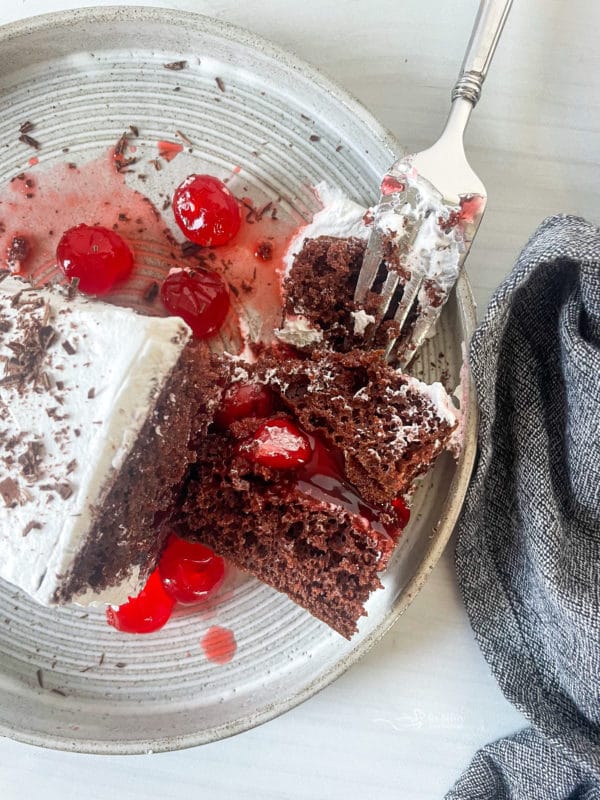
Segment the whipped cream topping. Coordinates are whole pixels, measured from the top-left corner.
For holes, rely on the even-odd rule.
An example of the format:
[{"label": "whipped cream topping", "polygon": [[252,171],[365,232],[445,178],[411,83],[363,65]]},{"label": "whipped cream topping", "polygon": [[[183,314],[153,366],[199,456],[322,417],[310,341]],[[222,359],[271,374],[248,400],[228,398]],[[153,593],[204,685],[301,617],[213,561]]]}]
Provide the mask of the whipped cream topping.
[{"label": "whipped cream topping", "polygon": [[[133,446],[169,375],[192,333],[182,319],[147,317],[136,312],[79,296],[69,299],[64,288],[35,289],[17,278],[6,277],[0,285],[0,577],[14,584],[41,603],[50,604],[63,579],[67,577],[89,533],[96,513]],[[100,595],[88,592],[74,601],[86,604],[105,602],[120,603],[140,589],[137,568],[132,568],[128,580]],[[14,358],[28,352],[24,369],[15,367]]]},{"label": "whipped cream topping", "polygon": [[[391,236],[401,253],[401,267],[412,274],[419,275],[434,282],[437,293],[445,298],[455,284],[466,251],[465,226],[460,221],[461,205],[450,205],[433,185],[421,176],[407,161],[391,175],[384,177],[382,188],[387,186],[390,191],[374,209],[374,225],[385,235]],[[422,289],[419,298],[422,305],[427,305],[427,298]]]},{"label": "whipped cream topping", "polygon": [[285,319],[282,328],[275,330],[275,336],[281,341],[287,344],[301,349],[318,344],[323,341],[323,332],[319,329],[311,324],[309,320],[302,315],[288,315]]}]

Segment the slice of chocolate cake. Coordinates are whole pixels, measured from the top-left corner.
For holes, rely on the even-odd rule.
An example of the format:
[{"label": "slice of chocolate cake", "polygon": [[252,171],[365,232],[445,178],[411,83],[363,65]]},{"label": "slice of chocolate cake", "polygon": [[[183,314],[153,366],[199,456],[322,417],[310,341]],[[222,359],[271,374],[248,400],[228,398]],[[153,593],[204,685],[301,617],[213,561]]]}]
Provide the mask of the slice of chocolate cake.
[{"label": "slice of chocolate cake", "polygon": [[188,448],[192,431],[197,431],[202,408],[218,398],[218,390],[204,367],[207,353],[190,341],[190,329],[178,318],[162,319],[142,316],[133,311],[76,296],[61,288],[37,289],[18,279],[6,276],[0,285],[0,575],[43,603],[119,603],[140,588],[157,559],[162,543],[156,524],[171,511],[175,493],[194,454]]},{"label": "slice of chocolate cake", "polygon": [[381,585],[378,575],[385,567],[408,516],[401,495],[409,489],[414,478],[429,468],[448,440],[457,423],[452,404],[441,386],[429,387],[388,367],[377,352],[352,351],[346,355],[320,351],[307,360],[274,353],[263,355],[253,364],[224,359],[222,363],[224,393],[220,409],[206,435],[197,439],[197,461],[191,470],[180,522],[184,534],[203,542],[235,565],[285,593],[347,638],[353,634],[369,594]]},{"label": "slice of chocolate cake", "polygon": [[376,311],[381,301],[379,294],[371,293],[364,306],[358,306],[354,301],[354,290],[366,247],[366,240],[359,238],[339,238],[331,236],[305,239],[302,247],[293,260],[291,269],[284,282],[285,306],[284,324],[276,334],[281,341],[303,350],[326,346],[338,352],[346,352],[354,348],[363,348],[368,339],[370,348],[384,347],[388,340],[395,335],[398,326],[392,321],[385,321],[371,340]]}]

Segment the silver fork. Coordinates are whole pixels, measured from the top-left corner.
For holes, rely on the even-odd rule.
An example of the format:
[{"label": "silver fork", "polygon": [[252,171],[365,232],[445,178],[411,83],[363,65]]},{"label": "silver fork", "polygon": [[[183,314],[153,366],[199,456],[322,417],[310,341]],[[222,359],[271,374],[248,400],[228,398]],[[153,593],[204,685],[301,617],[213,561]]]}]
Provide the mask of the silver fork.
[{"label": "silver fork", "polygon": [[452,103],[447,123],[438,141],[429,149],[396,161],[382,180],[380,201],[373,209],[373,225],[355,291],[355,304],[372,312],[368,318],[375,323],[368,332],[370,339],[374,338],[381,323],[385,322],[387,344],[384,357],[403,366],[408,364],[423,341],[432,334],[442,309],[458,276],[482,217],[487,199],[485,187],[468,163],[464,150],[463,135],[472,110],[479,99],[482,86],[513,0],[481,0],[474,26],[460,73],[451,95]]}]

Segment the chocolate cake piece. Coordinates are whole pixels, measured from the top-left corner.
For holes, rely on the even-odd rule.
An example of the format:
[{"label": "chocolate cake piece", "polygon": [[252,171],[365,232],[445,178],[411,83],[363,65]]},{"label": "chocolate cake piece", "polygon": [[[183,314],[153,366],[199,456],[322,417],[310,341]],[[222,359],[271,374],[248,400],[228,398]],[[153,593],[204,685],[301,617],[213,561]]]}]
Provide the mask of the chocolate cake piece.
[{"label": "chocolate cake piece", "polygon": [[262,357],[250,370],[251,379],[268,385],[306,431],[320,436],[343,453],[346,475],[364,498],[373,503],[385,503],[408,492],[417,477],[425,473],[447,445],[458,422],[457,411],[441,384],[428,385],[393,368],[384,362],[379,352],[354,350],[347,353],[315,351],[309,359],[287,359],[283,364],[274,356]]},{"label": "chocolate cake piece", "polygon": [[120,469],[112,475],[112,484],[69,574],[55,593],[55,601],[62,604],[86,593],[90,597],[126,582],[133,569],[145,579],[155,566],[169,532],[167,523],[175,512],[183,479],[196,454],[191,445],[192,438],[205,434],[214,409],[221,397],[221,391],[210,368],[210,355],[205,345],[192,341],[186,346],[138,435],[134,446]]},{"label": "chocolate cake piece", "polygon": [[181,521],[181,533],[206,545],[240,569],[249,573],[283,593],[347,638],[352,636],[370,593],[381,586],[378,573],[384,569],[400,533],[400,525],[393,508],[373,509],[376,519],[369,520],[327,500],[316,491],[313,496],[307,493],[310,488],[302,479],[302,474],[259,467],[237,454],[237,440],[227,432],[214,428],[199,441],[196,463],[192,470]]},{"label": "chocolate cake piece", "polygon": [[[387,366],[377,352],[352,351],[346,354],[320,351],[305,359],[271,350],[251,365],[236,359],[221,358],[219,385],[225,387],[223,403],[252,387],[263,393],[250,403],[246,395],[238,407],[244,412],[226,420],[218,413],[207,434],[196,441],[197,459],[190,472],[179,524],[183,534],[205,544],[237,566],[284,593],[346,637],[352,636],[370,593],[381,586],[378,574],[385,568],[407,517],[400,495],[408,491],[416,476],[427,470],[446,445],[456,425],[456,413],[442,386],[430,387]],[[252,449],[259,431],[285,421],[293,423],[310,444],[310,459],[301,465],[279,468],[253,460]]]},{"label": "chocolate cake piece", "polygon": [[5,276],[0,285],[0,575],[42,603],[120,603],[140,589],[159,554],[162,542],[156,526],[171,512],[175,493],[194,454],[188,447],[192,433],[197,432],[203,407],[219,400],[219,392],[206,368],[208,353],[191,340],[191,330],[178,318],[161,319],[85,298],[64,287],[37,288],[22,280]]},{"label": "chocolate cake piece", "polygon": [[[295,257],[289,274],[284,281],[285,309],[286,315],[283,327],[277,334],[280,340],[299,348],[308,350],[325,345],[339,352],[346,352],[354,348],[363,348],[367,340],[371,348],[383,347],[397,332],[397,324],[393,321],[383,322],[371,340],[376,312],[380,302],[380,295],[370,292],[365,306],[358,306],[354,301],[354,290],[366,247],[366,240],[358,238],[339,238],[328,236],[321,236],[314,239],[305,239],[302,249]],[[301,329],[307,326],[301,324],[307,321],[312,331],[310,336],[296,334],[300,319]]]}]

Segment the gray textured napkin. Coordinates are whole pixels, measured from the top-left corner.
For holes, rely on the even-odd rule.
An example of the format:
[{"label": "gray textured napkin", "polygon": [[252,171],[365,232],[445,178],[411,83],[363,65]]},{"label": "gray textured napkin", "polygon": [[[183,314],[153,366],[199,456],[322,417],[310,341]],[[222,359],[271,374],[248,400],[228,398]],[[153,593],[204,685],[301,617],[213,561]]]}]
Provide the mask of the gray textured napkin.
[{"label": "gray textured napkin", "polygon": [[483,322],[471,341],[470,360],[480,408],[479,457],[458,527],[456,562],[460,586],[476,638],[504,694],[530,721],[533,727],[481,749],[446,800],[555,800],[590,800],[600,798],[600,230],[577,217],[556,216],[545,221],[527,244],[510,276],[495,293]]}]

